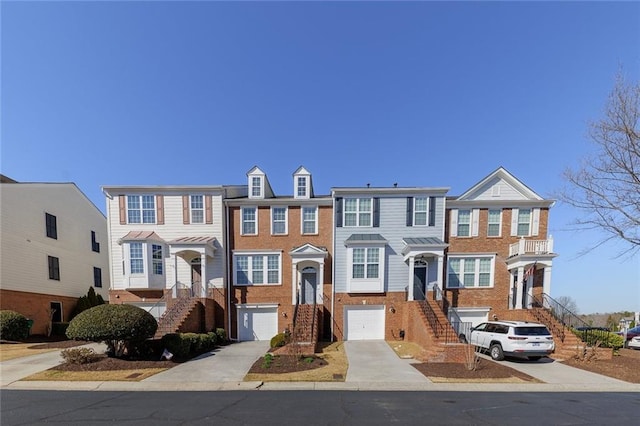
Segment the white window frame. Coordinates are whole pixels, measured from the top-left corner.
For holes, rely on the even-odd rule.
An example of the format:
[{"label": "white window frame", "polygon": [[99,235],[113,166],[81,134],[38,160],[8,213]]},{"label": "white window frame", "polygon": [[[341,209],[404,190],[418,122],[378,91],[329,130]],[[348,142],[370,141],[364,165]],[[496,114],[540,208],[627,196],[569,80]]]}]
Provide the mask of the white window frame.
[{"label": "white window frame", "polygon": [[[189,196],[190,218],[190,224],[205,224],[205,199],[204,195],[200,194],[194,194]],[[196,196],[200,198],[201,207],[194,207],[194,201],[196,200]],[[198,218],[193,214],[198,212],[202,215]]]},{"label": "white window frame", "polygon": [[[374,205],[373,198],[369,197],[360,197],[356,198],[349,197],[351,198],[344,198],[343,203],[343,227],[373,227],[373,203]],[[355,225],[351,225],[347,224],[347,214],[356,214],[356,221]],[[347,211],[347,205],[349,200],[356,200],[356,211]],[[361,225],[361,214],[369,214],[369,225]],[[369,202],[370,207],[369,211],[361,209],[361,205],[364,200],[370,201]]]},{"label": "white window frame", "polygon": [[308,177],[306,176],[296,176],[296,186],[295,190],[296,198],[309,198]]},{"label": "white window frame", "polygon": [[[487,214],[487,236],[493,238],[497,237],[501,237],[502,233],[502,209],[488,209]],[[497,211],[499,213],[498,218],[498,222],[491,222],[490,220],[491,216],[491,212],[495,212]],[[490,232],[490,225],[498,225],[498,231],[497,235],[491,235]]]},{"label": "white window frame", "polygon": [[[447,262],[447,270],[446,274],[447,284],[447,288],[452,289],[482,289],[493,288],[495,285],[495,255],[489,254],[476,254],[474,255],[449,255]],[[481,259],[489,259],[490,263],[489,280],[489,285],[480,286],[480,272]],[[474,279],[472,285],[464,285],[465,266],[468,266],[468,262],[473,262],[473,273]],[[459,269],[457,274],[452,274],[451,271],[451,260],[455,260],[459,261]],[[457,275],[458,277],[459,285],[455,285],[450,278],[453,275]]]},{"label": "white window frame", "polygon": [[[301,234],[304,235],[318,235],[318,206],[301,206]],[[305,232],[305,223],[310,222],[310,221],[305,220],[305,209],[314,209],[314,228],[313,232]]]},{"label": "white window frame", "polygon": [[[157,223],[156,206],[156,200],[154,195],[144,194],[138,195],[126,195],[126,218],[128,224],[153,224]],[[139,216],[140,221],[132,221],[131,218],[130,212],[137,212]],[[151,212],[153,217],[153,221],[145,220],[145,212]],[[131,207],[129,202],[136,198],[137,200],[138,207]],[[145,209],[145,201],[149,201],[147,200],[151,200],[153,205],[151,208],[147,207]]]},{"label": "white window frame", "polygon": [[[244,206],[246,207],[241,207],[240,216],[241,231],[241,235],[258,235],[258,210],[257,206]],[[253,220],[255,228],[253,233],[245,232],[245,222],[252,222],[250,221],[245,221],[245,210],[254,210],[254,220]]]},{"label": "white window frame", "polygon": [[[271,235],[288,235],[288,207],[284,206],[271,206]],[[278,220],[277,223],[284,223],[284,232],[275,232],[276,219],[273,211],[277,209],[284,209],[284,220]]]},{"label": "white window frame", "polygon": [[[471,209],[458,209],[457,216],[457,236],[460,237],[470,237],[472,233],[472,218],[473,210]],[[469,214],[469,221],[464,223],[460,220],[462,216],[461,216],[460,212],[468,212]],[[468,226],[468,230],[466,234],[461,234],[461,230],[460,225],[464,225]]]},{"label": "white window frame", "polygon": [[[347,292],[352,293],[380,293],[384,292],[384,281],[386,265],[386,260],[385,245],[371,245],[355,245],[347,247]],[[365,262],[364,264],[365,278],[353,278],[354,256],[354,249],[364,249]],[[374,278],[367,278],[367,271],[369,249],[378,249],[378,276]]]},{"label": "white window frame", "polygon": [[250,198],[263,198],[263,177],[261,176],[251,176],[250,179],[250,189],[249,187],[250,194]]},{"label": "white window frame", "polygon": [[[533,209],[529,208],[527,209],[519,209],[518,211],[518,215],[516,227],[516,235],[519,236],[531,236],[532,230]],[[529,218],[528,222],[525,222],[521,219],[523,211],[528,211],[529,213]],[[527,224],[528,228],[526,233],[520,233],[520,225],[525,225],[523,224]]]},{"label": "white window frame", "polygon": [[[413,197],[413,226],[420,227],[424,226],[424,227],[428,226],[429,222],[429,197]],[[425,200],[425,210],[417,210],[417,204],[418,200]],[[417,213],[424,213],[424,223],[417,224]]]},{"label": "white window frame", "polygon": [[[275,286],[282,285],[282,252],[239,252],[233,254],[233,286]],[[239,268],[238,267],[238,258],[246,259],[247,263],[247,267],[246,274],[247,282],[243,283],[239,282],[238,277]],[[269,272],[277,271],[277,282],[269,282]],[[262,274],[262,282],[254,282],[255,277],[254,272]],[[273,262],[269,263],[269,258],[277,257],[277,269],[273,268]],[[261,264],[260,269],[254,269],[254,264]],[[253,259],[255,258],[261,258],[260,262]]]},{"label": "white window frame", "polygon": [[[132,241],[128,243],[128,259],[129,271],[130,275],[145,275],[145,243],[141,241]],[[139,246],[140,252],[140,256],[133,257],[133,250],[132,250],[134,246],[137,247]],[[142,270],[138,272],[138,267],[134,272],[133,261],[141,261],[140,266]]]}]

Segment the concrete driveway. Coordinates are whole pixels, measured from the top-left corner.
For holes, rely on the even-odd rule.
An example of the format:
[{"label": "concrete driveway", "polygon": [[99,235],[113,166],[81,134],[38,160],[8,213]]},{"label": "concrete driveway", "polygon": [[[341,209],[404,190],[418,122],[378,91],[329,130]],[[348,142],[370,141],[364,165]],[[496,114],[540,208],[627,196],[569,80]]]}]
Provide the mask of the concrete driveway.
[{"label": "concrete driveway", "polygon": [[345,341],[344,346],[348,359],[349,365],[347,373],[346,382],[381,382],[389,384],[396,383],[430,383],[430,381],[421,373],[411,366],[411,360],[401,359],[397,355],[385,341],[379,340],[374,341]]},{"label": "concrete driveway", "polygon": [[242,382],[248,371],[255,362],[269,350],[270,341],[251,341],[236,343],[221,347],[163,372],[142,381],[146,383],[157,382],[174,383],[179,382]]},{"label": "concrete driveway", "polygon": [[[559,362],[551,358],[545,357],[538,361],[533,361],[516,358],[508,358],[502,361],[497,362],[504,365],[529,375],[549,384],[568,385],[612,385],[629,384],[623,381],[569,366]],[[480,355],[485,358],[491,360],[490,356],[484,355]]]}]

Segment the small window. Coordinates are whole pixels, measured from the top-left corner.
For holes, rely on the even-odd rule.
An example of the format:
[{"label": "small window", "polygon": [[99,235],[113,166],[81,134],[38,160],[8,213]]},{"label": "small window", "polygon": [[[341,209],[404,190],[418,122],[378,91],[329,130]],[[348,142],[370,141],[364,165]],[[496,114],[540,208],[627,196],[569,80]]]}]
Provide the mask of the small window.
[{"label": "small window", "polygon": [[300,197],[306,197],[307,195],[307,183],[306,185],[307,179],[303,176],[299,176],[297,179],[297,196]]},{"label": "small window", "polygon": [[257,207],[244,207],[241,209],[242,223],[242,235],[257,235]]},{"label": "small window", "polygon": [[48,213],[45,213],[46,225],[46,236],[53,239],[57,239],[57,217]]},{"label": "small window", "polygon": [[520,209],[518,212],[517,236],[526,236],[530,235],[531,210],[532,209]]},{"label": "small window", "polygon": [[313,206],[314,207],[302,207],[302,234],[317,234],[317,207]]},{"label": "small window", "polygon": [[348,198],[344,200],[344,220],[343,222],[345,227],[370,227],[372,224],[372,198]]},{"label": "small window", "polygon": [[256,197],[258,198],[262,197],[262,181],[261,177],[259,177],[253,176],[251,180],[251,193],[252,197]]},{"label": "small window", "polygon": [[458,224],[457,235],[463,237],[470,236],[471,214],[471,210],[458,210]]},{"label": "small window", "polygon": [[501,210],[488,210],[488,216],[487,235],[491,237],[500,236],[501,220]]},{"label": "small window", "polygon": [[190,205],[191,223],[199,224],[204,223],[204,195],[190,195]]},{"label": "small window", "polygon": [[94,283],[94,287],[98,288],[102,288],[102,279],[101,268],[95,267],[93,269]]},{"label": "small window", "polygon": [[354,248],[353,251],[352,274],[352,278],[357,279],[364,279],[362,278],[370,279],[379,277],[379,248]]},{"label": "small window", "polygon": [[100,251],[100,245],[96,240],[96,235],[95,231],[91,231],[91,237],[92,251],[99,253]]},{"label": "small window", "polygon": [[48,256],[48,265],[49,279],[58,281],[60,280],[59,259],[58,257]]},{"label": "small window", "polygon": [[287,207],[274,207],[271,209],[272,217],[272,231],[271,231],[273,235],[283,235],[287,234]]},{"label": "small window", "polygon": [[163,250],[161,245],[152,244],[152,259],[153,273],[156,275],[163,275]]},{"label": "small window", "polygon": [[415,197],[414,200],[414,226],[426,226],[428,222],[427,223],[428,215],[428,198],[424,197]]}]

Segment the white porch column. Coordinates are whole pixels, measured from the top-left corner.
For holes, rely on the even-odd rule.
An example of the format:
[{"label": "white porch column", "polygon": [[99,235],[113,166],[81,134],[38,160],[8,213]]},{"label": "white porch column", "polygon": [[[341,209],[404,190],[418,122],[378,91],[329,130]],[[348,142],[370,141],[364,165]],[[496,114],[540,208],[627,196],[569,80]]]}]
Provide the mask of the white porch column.
[{"label": "white porch column", "polygon": [[552,267],[550,266],[545,266],[544,270],[543,281],[543,292],[548,295],[550,294],[551,277]]},{"label": "white porch column", "polygon": [[292,305],[296,305],[296,293],[298,288],[297,269],[297,260],[293,259],[292,260],[292,282],[291,280],[292,286],[291,284],[292,292]]},{"label": "white porch column", "polygon": [[527,303],[525,308],[529,309],[532,307],[533,297],[533,291],[534,277],[533,275],[527,278],[527,290],[526,288],[527,295]]},{"label": "white porch column", "polygon": [[319,267],[319,274],[316,279],[317,279],[317,281],[316,302],[319,304],[323,304],[324,278],[324,262],[320,262]]},{"label": "white porch column", "polygon": [[206,256],[205,252],[200,254],[201,264],[201,288],[199,297],[207,297],[208,280],[206,272],[207,265],[206,262]]},{"label": "white porch column", "polygon": [[414,278],[415,274],[414,270],[415,264],[415,258],[416,257],[412,256],[409,259],[409,273],[408,296],[408,300],[411,301],[415,300],[414,289]]},{"label": "white porch column", "polygon": [[522,304],[523,282],[524,271],[524,267],[518,267],[517,274],[517,278],[516,291],[514,295],[516,303],[515,305],[515,309],[521,309],[523,308]]},{"label": "white porch column", "polygon": [[443,292],[444,295],[444,291],[443,272],[444,257],[443,255],[439,255],[437,259],[437,281],[438,285]]}]

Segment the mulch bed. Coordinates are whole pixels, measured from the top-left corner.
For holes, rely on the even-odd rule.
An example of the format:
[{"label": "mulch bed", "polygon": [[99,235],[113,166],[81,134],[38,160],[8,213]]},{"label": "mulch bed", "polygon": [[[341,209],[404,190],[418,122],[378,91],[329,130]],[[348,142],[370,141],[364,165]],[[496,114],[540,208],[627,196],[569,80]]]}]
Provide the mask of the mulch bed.
[{"label": "mulch bed", "polygon": [[165,360],[160,361],[148,360],[131,360],[108,357],[105,355],[100,357],[98,361],[85,364],[74,364],[64,363],[54,367],[50,370],[67,371],[100,371],[123,370],[135,370],[149,368],[170,368],[178,365],[174,362]]},{"label": "mulch bed", "polygon": [[316,369],[328,365],[328,364],[324,359],[316,357],[300,357],[296,355],[275,355],[272,361],[267,368],[264,358],[261,358],[254,363],[248,373],[265,374],[279,374],[304,371]]},{"label": "mulch bed", "polygon": [[577,368],[611,377],[631,383],[640,383],[640,350],[626,349],[619,349],[619,356],[615,356],[610,360],[598,360],[586,362],[575,359],[568,359],[563,361],[564,364]]},{"label": "mulch bed", "polygon": [[538,382],[535,378],[506,366],[490,361],[481,358],[476,371],[468,370],[464,363],[428,363],[412,364],[415,368],[427,377],[435,377],[453,379],[505,379],[514,377],[529,382]]}]

